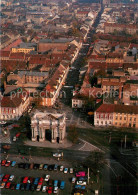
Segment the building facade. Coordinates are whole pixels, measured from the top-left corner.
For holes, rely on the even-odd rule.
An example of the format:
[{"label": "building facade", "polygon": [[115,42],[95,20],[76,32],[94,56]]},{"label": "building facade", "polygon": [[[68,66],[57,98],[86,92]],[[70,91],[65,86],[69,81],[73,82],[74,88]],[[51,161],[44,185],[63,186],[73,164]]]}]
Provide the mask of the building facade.
[{"label": "building facade", "polygon": [[108,126],[123,127],[127,127],[138,128],[138,110],[136,106],[125,105],[107,104],[103,104],[95,111],[94,116],[94,125],[97,126]]},{"label": "building facade", "polygon": [[36,111],[36,112],[31,119],[32,137],[32,141],[37,141],[42,142],[46,140],[48,140],[54,143],[59,142],[57,143],[62,143],[65,137],[66,131],[66,124],[65,120],[66,120],[65,114],[55,114],[51,113],[43,112]]}]

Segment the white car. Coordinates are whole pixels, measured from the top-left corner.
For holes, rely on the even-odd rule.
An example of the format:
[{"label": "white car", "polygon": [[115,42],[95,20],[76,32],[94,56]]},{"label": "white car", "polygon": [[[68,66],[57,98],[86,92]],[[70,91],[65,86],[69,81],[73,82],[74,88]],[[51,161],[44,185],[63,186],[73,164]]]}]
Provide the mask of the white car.
[{"label": "white car", "polygon": [[6,122],[5,121],[1,121],[1,124],[6,124]]},{"label": "white car", "polygon": [[61,157],[61,153],[55,153],[54,152],[53,157]]},{"label": "white car", "polygon": [[72,183],[75,183],[76,182],[76,178],[74,176],[72,179]]},{"label": "white car", "polygon": [[77,181],[77,185],[86,185],[86,181]]},{"label": "white car", "polygon": [[64,173],[68,173],[68,168],[64,168]]},{"label": "white car", "polygon": [[14,175],[10,175],[9,180],[9,181],[13,181],[14,177]]},{"label": "white car", "polygon": [[45,186],[42,187],[42,192],[46,192],[47,187]]},{"label": "white car", "polygon": [[64,166],[62,164],[60,167],[60,171],[63,171],[64,170]]},{"label": "white car", "polygon": [[73,171],[73,168],[70,168],[70,172],[72,175]]},{"label": "white car", "polygon": [[58,187],[56,187],[58,186],[54,187],[53,193],[56,194],[58,193]]},{"label": "white car", "polygon": [[44,180],[47,181],[49,181],[50,177],[50,175],[46,175]]},{"label": "white car", "polygon": [[14,135],[13,140],[15,143],[17,139],[16,140],[16,136],[15,137]]}]

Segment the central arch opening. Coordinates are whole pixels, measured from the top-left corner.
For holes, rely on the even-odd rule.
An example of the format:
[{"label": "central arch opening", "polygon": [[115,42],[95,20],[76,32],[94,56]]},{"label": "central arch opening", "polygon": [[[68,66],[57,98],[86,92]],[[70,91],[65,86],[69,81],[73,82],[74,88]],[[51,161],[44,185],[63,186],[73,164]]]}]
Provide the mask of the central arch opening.
[{"label": "central arch opening", "polygon": [[51,138],[52,138],[51,134],[51,130],[47,129],[46,131],[45,129],[45,136],[46,140],[47,140],[51,142]]}]

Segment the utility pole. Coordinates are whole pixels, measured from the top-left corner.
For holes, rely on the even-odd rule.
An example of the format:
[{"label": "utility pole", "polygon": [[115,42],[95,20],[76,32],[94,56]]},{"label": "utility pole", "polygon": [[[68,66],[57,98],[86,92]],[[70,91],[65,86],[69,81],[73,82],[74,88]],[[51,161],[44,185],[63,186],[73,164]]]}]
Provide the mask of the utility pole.
[{"label": "utility pole", "polygon": [[127,135],[125,135],[125,143],[124,147],[126,150],[126,143]]},{"label": "utility pole", "polygon": [[89,184],[89,177],[90,179],[89,174],[89,167],[88,170],[88,186]]}]

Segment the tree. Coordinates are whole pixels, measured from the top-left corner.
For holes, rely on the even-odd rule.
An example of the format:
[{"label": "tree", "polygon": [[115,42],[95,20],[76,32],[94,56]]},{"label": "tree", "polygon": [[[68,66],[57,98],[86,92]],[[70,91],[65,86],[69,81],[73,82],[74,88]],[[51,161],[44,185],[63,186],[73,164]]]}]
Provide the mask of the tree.
[{"label": "tree", "polygon": [[68,137],[67,136],[68,140],[69,140],[73,143],[76,143],[78,139],[78,133],[76,129],[76,126],[75,125],[71,125],[69,126]]}]

